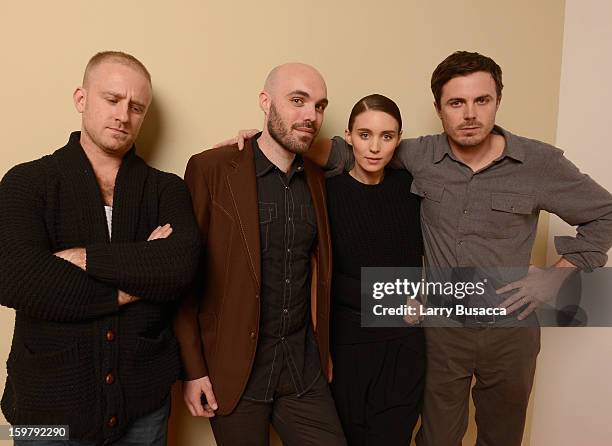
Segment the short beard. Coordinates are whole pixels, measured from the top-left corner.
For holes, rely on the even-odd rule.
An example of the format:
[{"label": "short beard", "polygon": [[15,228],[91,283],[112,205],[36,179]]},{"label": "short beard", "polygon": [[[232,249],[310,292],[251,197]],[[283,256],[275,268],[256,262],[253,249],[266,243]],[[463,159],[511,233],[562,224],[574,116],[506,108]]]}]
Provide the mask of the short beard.
[{"label": "short beard", "polygon": [[273,103],[271,103],[267,127],[268,132],[273,139],[286,150],[295,154],[303,154],[307,152],[312,144],[317,131],[312,122],[310,124],[316,132],[308,141],[304,141],[300,138],[291,136],[290,133],[291,129],[287,125],[282,119]]}]

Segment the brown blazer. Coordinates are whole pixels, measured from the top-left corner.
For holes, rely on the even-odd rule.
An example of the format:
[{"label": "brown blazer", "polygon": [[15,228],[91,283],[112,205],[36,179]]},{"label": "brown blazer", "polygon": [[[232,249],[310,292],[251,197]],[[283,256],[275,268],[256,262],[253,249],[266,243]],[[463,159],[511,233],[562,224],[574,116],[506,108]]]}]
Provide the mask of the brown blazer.
[{"label": "brown blazer", "polygon": [[[202,262],[193,293],[186,297],[177,315],[175,323],[175,332],[180,345],[186,381],[209,375],[219,405],[218,414],[225,415],[232,412],[242,396],[250,374],[255,355],[259,331],[261,274],[259,216],[254,157],[251,143],[249,139],[243,152],[232,146],[202,152],[191,157],[186,168],[185,180],[192,194],[194,210],[201,233],[202,245]],[[329,378],[329,328],[331,261],[331,248],[326,204],[325,181],[322,171],[310,161],[305,160],[305,172],[316,215],[318,238],[312,257],[311,309],[314,332],[317,340],[324,374]]]}]

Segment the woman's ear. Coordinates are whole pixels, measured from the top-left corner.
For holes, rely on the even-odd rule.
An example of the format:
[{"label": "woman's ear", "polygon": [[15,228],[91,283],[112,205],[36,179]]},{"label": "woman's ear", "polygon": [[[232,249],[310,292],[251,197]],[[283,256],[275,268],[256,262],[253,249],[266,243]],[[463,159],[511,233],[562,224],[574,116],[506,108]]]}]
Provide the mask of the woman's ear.
[{"label": "woman's ear", "polygon": [[402,138],[402,133],[403,133],[401,129],[398,133],[397,137],[397,141],[396,148],[400,145]]},{"label": "woman's ear", "polygon": [[345,129],[345,141],[350,145],[352,145],[352,142],[351,133],[349,129]]}]

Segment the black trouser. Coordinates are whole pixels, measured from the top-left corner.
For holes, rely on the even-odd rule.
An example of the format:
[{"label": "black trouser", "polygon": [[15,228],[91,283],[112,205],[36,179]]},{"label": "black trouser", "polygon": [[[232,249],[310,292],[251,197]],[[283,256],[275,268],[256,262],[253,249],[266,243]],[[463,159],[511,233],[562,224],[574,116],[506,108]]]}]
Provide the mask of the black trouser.
[{"label": "black trouser", "polygon": [[406,337],[385,341],[334,346],[333,351],[334,366],[333,370],[332,393],[349,446],[365,445],[406,446],[410,444],[413,430],[420,414],[424,387],[425,365],[425,350],[423,333],[419,331]]},{"label": "black trouser", "polygon": [[210,419],[213,432],[218,446],[264,446],[269,444],[269,425],[273,425],[285,446],[345,446],[346,442],[328,385],[322,374],[311,388],[298,398],[295,393],[295,387],[290,381],[289,373],[281,373],[281,378],[272,402],[259,402],[241,399],[235,410],[228,416],[216,416]]}]

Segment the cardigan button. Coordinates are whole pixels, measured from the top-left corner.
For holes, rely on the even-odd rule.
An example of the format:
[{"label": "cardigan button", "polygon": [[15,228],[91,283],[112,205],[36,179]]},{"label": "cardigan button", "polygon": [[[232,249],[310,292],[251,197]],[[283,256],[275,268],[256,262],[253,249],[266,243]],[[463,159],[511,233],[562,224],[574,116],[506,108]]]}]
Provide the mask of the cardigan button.
[{"label": "cardigan button", "polygon": [[251,331],[250,334],[250,338],[254,340],[256,337],[256,333],[255,331]]},{"label": "cardigan button", "polygon": [[114,373],[110,372],[106,375],[105,380],[106,384],[110,385],[114,383],[115,379],[113,374]]},{"label": "cardigan button", "polygon": [[109,329],[106,333],[106,337],[105,335],[107,341],[110,342],[114,341],[115,337],[115,334],[113,330]]},{"label": "cardigan button", "polygon": [[117,424],[117,417],[115,416],[113,416],[108,420],[107,425],[112,428],[116,426]]}]

